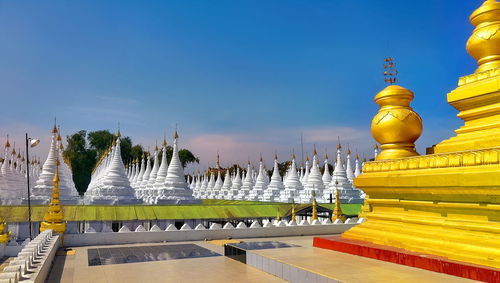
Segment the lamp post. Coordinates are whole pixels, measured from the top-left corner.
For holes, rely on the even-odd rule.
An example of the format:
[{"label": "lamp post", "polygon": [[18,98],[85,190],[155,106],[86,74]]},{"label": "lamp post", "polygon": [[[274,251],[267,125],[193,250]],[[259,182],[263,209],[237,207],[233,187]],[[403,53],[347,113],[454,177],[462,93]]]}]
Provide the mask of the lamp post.
[{"label": "lamp post", "polygon": [[27,182],[28,202],[28,214],[29,230],[30,240],[32,240],[33,239],[32,234],[31,211],[31,201],[30,196],[31,198],[30,187],[29,166],[29,148],[33,148],[39,144],[40,140],[36,139],[29,138],[27,132],[26,135],[26,170]]}]

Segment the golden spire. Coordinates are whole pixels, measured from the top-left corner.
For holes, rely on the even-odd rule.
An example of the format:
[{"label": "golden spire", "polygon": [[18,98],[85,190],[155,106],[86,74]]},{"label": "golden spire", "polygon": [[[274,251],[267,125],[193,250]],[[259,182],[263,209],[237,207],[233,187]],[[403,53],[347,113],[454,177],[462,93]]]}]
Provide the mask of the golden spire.
[{"label": "golden spire", "polygon": [[309,161],[309,157],[307,153],[306,154],[306,161]]},{"label": "golden spire", "polygon": [[120,122],[118,122],[118,128],[116,134],[115,134],[117,138],[120,138],[121,137],[120,126]]},{"label": "golden spire", "polygon": [[176,128],[174,135],[174,139],[178,139],[179,137],[177,130]]},{"label": "golden spire", "polygon": [[313,198],[312,203],[312,216],[311,221],[317,220],[318,219],[317,210],[316,194],[314,190],[312,193]]},{"label": "golden spire", "polygon": [[346,154],[351,154],[350,148],[348,144],[348,148]]},{"label": "golden spire", "polygon": [[9,148],[10,146],[9,139],[9,135],[7,135],[7,139],[5,144],[5,148]]},{"label": "golden spire", "polygon": [[332,221],[333,223],[336,219],[340,219],[343,223],[344,222],[346,218],[342,211],[341,206],[339,194],[339,190],[337,189],[338,181],[336,181],[335,184],[336,189],[335,190],[335,205],[334,210],[332,216]]},{"label": "golden spire", "polygon": [[316,156],[317,155],[316,146],[314,143],[313,150],[313,156]]},{"label": "golden spire", "polygon": [[52,129],[51,133],[54,134],[58,133],[58,130],[56,124],[57,126],[56,119],[55,117],[54,120],[54,125]]},{"label": "golden spire", "polygon": [[395,69],[395,65],[394,60],[392,57],[388,57],[384,59],[385,62],[384,67],[385,71],[383,73],[385,77],[384,80],[387,83],[391,85],[396,82],[398,73],[399,72]]},{"label": "golden spire", "polygon": [[158,144],[156,140],[155,147],[155,151],[158,151],[159,147],[158,149]]},{"label": "golden spire", "polygon": [[62,139],[60,133],[60,126],[58,126],[57,129],[57,136],[56,140],[58,141],[62,141]]},{"label": "golden spire", "polygon": [[500,2],[493,0],[487,0],[477,9],[470,15],[470,22],[475,28],[466,45],[466,48],[471,57],[477,60],[478,66],[476,73],[487,71],[500,67]]},{"label": "golden spire", "polygon": [[54,185],[52,194],[52,198],[47,212],[45,213],[44,220],[40,225],[40,230],[41,232],[48,229],[53,229],[54,233],[63,234],[66,229],[66,224],[63,220],[63,213],[59,198],[59,172],[58,168],[60,163],[58,157],[56,160],[56,169],[55,174],[53,180]]},{"label": "golden spire", "polygon": [[260,162],[263,162],[262,152],[261,154],[260,152]]}]

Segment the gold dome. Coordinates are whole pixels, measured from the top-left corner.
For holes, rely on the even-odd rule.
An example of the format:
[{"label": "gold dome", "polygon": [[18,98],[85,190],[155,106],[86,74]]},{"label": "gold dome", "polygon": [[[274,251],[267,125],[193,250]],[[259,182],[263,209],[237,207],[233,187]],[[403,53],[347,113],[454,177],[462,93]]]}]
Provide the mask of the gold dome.
[{"label": "gold dome", "polygon": [[487,0],[476,10],[471,14],[470,19],[471,24],[476,27],[474,30],[467,43],[466,48],[468,52],[473,58],[477,60],[478,66],[477,73],[493,69],[500,67],[500,3],[495,0]]},{"label": "gold dome", "polygon": [[418,155],[415,149],[414,143],[420,136],[422,132],[422,121],[419,115],[409,106],[414,96],[413,92],[407,89],[397,85],[390,85],[375,96],[375,102],[381,107],[379,111],[373,119],[371,127],[372,134],[376,141],[382,145],[380,147],[382,151],[377,157],[376,160],[400,158]]}]

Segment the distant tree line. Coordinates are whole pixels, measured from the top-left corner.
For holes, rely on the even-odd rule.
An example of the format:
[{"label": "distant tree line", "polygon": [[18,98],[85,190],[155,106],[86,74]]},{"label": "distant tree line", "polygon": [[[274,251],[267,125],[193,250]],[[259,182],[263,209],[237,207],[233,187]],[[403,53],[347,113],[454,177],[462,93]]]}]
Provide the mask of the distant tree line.
[{"label": "distant tree line", "polygon": [[[69,163],[72,169],[73,176],[73,180],[77,189],[81,194],[85,192],[90,182],[92,171],[96,165],[100,156],[102,156],[108,150],[116,136],[107,130],[102,130],[90,132],[82,130],[67,136],[67,146],[63,153],[64,157]],[[144,155],[149,156],[149,152],[145,151],[143,147],[139,144],[133,145],[132,139],[129,136],[120,138],[121,144],[121,154],[124,164],[129,164],[135,160],[141,160]],[[190,163],[199,163],[199,159],[191,152],[187,149],[181,149],[179,152],[179,157],[183,167]],[[172,155],[172,146],[167,146],[166,150],[168,163]],[[161,158],[161,148],[160,153],[159,158]]]}]

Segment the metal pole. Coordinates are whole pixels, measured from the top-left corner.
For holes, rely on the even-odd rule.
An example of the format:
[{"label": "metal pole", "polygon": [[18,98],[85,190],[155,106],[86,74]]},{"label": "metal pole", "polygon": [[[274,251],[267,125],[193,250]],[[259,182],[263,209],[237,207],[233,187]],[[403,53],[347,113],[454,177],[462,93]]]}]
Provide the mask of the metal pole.
[{"label": "metal pole", "polygon": [[30,191],[30,187],[29,168],[29,140],[27,132],[26,134],[26,169],[28,198],[28,216],[29,228],[29,232],[30,240],[33,240],[32,233],[31,213],[31,202],[30,195],[31,195]]}]

